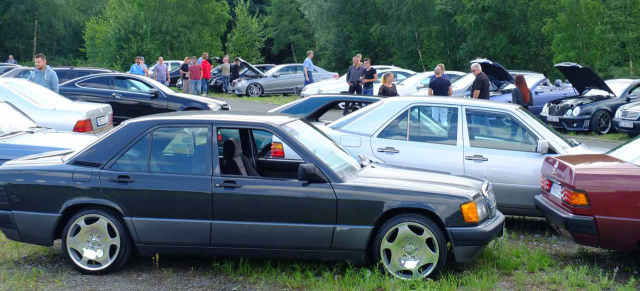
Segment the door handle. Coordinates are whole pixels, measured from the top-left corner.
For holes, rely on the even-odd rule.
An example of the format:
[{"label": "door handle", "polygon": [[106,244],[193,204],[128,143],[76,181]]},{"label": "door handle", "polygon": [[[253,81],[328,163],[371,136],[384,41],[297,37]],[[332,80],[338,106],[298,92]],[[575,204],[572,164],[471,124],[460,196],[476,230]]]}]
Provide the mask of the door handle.
[{"label": "door handle", "polygon": [[379,148],[378,147],[377,152],[390,153],[394,153],[392,154],[399,153],[399,150],[397,150],[393,147],[387,147],[383,148]]},{"label": "door handle", "polygon": [[488,161],[488,159],[481,155],[475,155],[471,156],[465,156],[465,160],[482,161],[480,162]]},{"label": "door handle", "polygon": [[121,99],[122,97],[122,95],[115,93],[113,93],[112,96],[117,99]]},{"label": "door handle", "polygon": [[217,183],[216,182],[215,187],[228,188],[241,188],[242,186],[235,183],[237,182],[234,181],[224,181],[221,183]]},{"label": "door handle", "polygon": [[134,183],[135,181],[135,180],[131,178],[127,175],[120,175],[115,178],[110,178],[109,180],[110,182],[121,183]]}]

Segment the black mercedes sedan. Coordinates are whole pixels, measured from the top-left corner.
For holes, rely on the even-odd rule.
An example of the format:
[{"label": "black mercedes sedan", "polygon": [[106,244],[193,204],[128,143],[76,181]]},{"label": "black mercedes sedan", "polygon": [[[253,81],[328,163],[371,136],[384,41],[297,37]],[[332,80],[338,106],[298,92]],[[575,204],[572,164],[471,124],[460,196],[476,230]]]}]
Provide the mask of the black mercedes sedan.
[{"label": "black mercedes sedan", "polygon": [[114,126],[127,119],[158,113],[194,110],[229,110],[230,106],[225,101],[176,92],[164,85],[150,78],[126,73],[107,73],[105,74],[96,74],[75,79],[60,85],[59,90],[60,94],[70,99],[89,102],[106,103],[110,104],[114,113]]},{"label": "black mercedes sedan", "polygon": [[[289,115],[203,111],[167,113],[129,120],[87,148],[73,153],[50,153],[10,161],[0,166],[0,230],[11,240],[50,247],[56,239],[61,239],[64,256],[74,268],[85,274],[109,273],[123,266],[134,251],[141,255],[172,254],[227,256],[258,256],[365,262],[372,258],[394,276],[404,279],[424,278],[440,272],[450,254],[458,262],[470,261],[480,253],[487,244],[503,232],[504,216],[497,210],[491,185],[485,181],[439,172],[430,172],[370,163],[366,158],[356,161],[342,148],[308,122]],[[257,147],[265,138],[273,141],[266,144],[267,151]],[[283,148],[293,151],[296,155],[282,154]]]}]

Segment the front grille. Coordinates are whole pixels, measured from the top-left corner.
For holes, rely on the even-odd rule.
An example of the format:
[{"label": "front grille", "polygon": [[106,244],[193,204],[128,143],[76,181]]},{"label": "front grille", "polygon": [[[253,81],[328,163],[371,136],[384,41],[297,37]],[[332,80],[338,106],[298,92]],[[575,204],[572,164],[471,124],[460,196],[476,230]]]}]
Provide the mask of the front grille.
[{"label": "front grille", "polygon": [[489,218],[493,218],[496,215],[497,211],[497,205],[494,192],[492,187],[491,184],[487,183],[483,186],[483,190],[487,204],[489,207]]},{"label": "front grille", "polygon": [[556,105],[553,105],[549,107],[549,115],[554,116],[562,116],[573,106],[566,104],[560,104]]},{"label": "front grille", "polygon": [[621,118],[623,119],[632,120],[638,120],[640,117],[640,111],[622,110],[621,114]]},{"label": "front grille", "polygon": [[9,203],[8,198],[5,191],[4,187],[0,186],[0,205],[8,205]]}]

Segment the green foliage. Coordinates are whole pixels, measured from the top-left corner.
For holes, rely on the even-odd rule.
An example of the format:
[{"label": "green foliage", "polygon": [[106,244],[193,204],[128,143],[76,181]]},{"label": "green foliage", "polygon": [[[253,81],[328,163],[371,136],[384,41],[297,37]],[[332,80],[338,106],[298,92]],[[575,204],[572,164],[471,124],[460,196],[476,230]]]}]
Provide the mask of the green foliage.
[{"label": "green foliage", "polygon": [[300,3],[296,0],[272,0],[271,5],[267,9],[267,16],[265,20],[267,35],[274,41],[271,48],[273,52],[291,51],[291,55],[284,60],[291,61],[297,63],[306,57],[306,51],[313,49],[314,39],[312,28],[309,22],[302,13]]},{"label": "green foliage", "polygon": [[252,15],[249,10],[251,4],[245,0],[237,0],[234,9],[234,14],[236,15],[235,24],[229,36],[227,44],[227,52],[232,58],[241,57],[251,63],[258,63],[264,60],[260,50],[263,48],[265,39],[264,26],[264,20],[260,17],[256,15]]},{"label": "green foliage", "polygon": [[222,44],[221,39],[226,29],[226,24],[230,20],[228,4],[221,0],[200,0],[196,1],[164,0],[149,1],[139,0],[110,0],[107,6],[101,15],[93,18],[87,23],[84,36],[85,40],[85,51],[89,61],[97,65],[125,70],[134,62],[134,57],[140,55],[145,56],[147,63],[153,63],[157,57],[162,56],[166,59],[177,59],[181,60],[186,56],[199,55],[203,52],[208,52],[213,56],[222,54]]}]

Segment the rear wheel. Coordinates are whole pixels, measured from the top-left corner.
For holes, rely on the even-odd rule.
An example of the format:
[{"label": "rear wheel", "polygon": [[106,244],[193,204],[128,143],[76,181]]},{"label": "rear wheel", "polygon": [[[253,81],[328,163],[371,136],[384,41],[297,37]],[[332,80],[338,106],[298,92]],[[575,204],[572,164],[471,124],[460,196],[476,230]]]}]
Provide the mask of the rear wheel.
[{"label": "rear wheel", "polygon": [[611,116],[606,110],[598,110],[592,117],[590,121],[590,125],[591,131],[595,132],[595,133],[600,135],[608,133],[611,129],[612,125]]},{"label": "rear wheel", "polygon": [[439,226],[429,218],[416,214],[404,214],[395,217],[386,222],[377,233],[375,242],[374,255],[376,262],[380,262],[385,271],[400,279],[421,279],[432,277],[440,272],[445,265],[447,254],[446,240]]},{"label": "rear wheel", "polygon": [[85,209],[72,216],[65,226],[62,237],[62,247],[65,258],[69,261],[74,268],[84,274],[96,275],[109,273],[116,270],[126,263],[130,255],[132,248],[128,234],[119,218],[111,212],[101,209]]}]

